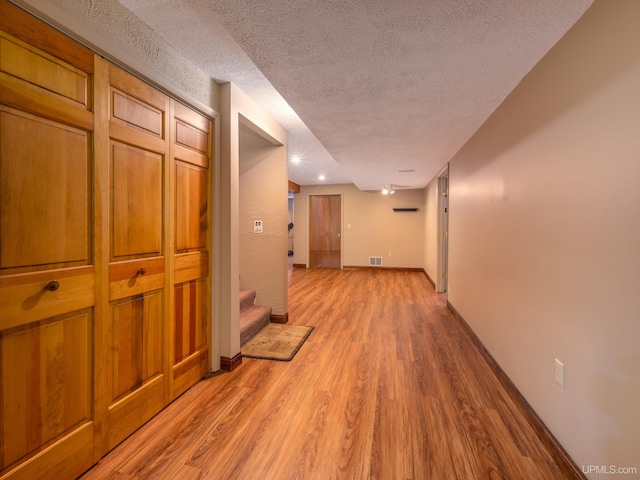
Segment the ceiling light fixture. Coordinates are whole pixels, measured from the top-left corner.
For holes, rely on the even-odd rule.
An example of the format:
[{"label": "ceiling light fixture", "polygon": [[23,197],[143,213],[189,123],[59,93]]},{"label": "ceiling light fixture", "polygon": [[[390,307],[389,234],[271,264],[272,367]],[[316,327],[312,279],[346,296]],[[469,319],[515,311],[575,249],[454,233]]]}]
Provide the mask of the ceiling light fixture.
[{"label": "ceiling light fixture", "polygon": [[325,175],[319,175],[318,180],[323,181],[326,179]]},{"label": "ceiling light fixture", "polygon": [[291,162],[295,164],[299,164],[301,161],[300,157],[298,156],[294,156],[291,158]]},{"label": "ceiling light fixture", "polygon": [[393,185],[385,185],[382,190],[382,194],[385,195],[396,193],[395,192]]}]

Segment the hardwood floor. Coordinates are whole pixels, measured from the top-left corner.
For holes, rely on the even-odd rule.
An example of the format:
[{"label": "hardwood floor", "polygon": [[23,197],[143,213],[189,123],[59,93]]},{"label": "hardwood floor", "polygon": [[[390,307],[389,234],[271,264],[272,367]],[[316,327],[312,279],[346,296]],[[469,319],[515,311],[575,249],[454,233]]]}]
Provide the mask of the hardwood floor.
[{"label": "hardwood floor", "polygon": [[194,386],[100,461],[83,479],[373,479],[556,479],[571,478],[554,460],[458,322],[446,307],[446,297],[436,294],[424,275],[416,272],[357,269],[294,269],[290,272],[289,323],[315,326],[315,330],[290,363],[247,359],[232,373],[214,374]]}]

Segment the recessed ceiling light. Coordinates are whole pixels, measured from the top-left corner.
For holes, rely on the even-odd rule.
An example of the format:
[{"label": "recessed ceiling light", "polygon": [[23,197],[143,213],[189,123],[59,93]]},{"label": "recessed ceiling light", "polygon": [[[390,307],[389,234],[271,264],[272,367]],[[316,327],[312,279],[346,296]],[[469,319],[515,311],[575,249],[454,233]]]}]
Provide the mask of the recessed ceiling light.
[{"label": "recessed ceiling light", "polygon": [[291,162],[295,164],[301,163],[300,162],[301,160],[299,156],[294,156],[291,158]]},{"label": "recessed ceiling light", "polygon": [[326,179],[325,175],[319,175],[318,180],[322,181]]}]

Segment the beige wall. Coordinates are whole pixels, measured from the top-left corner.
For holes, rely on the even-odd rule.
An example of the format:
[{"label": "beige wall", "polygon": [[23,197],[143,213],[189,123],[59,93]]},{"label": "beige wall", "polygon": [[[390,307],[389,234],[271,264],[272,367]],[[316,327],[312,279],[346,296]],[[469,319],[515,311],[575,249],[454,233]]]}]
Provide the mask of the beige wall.
[{"label": "beige wall", "polygon": [[[640,471],[639,439],[640,435],[640,279],[640,2],[633,0],[599,0],[533,70],[450,163],[450,261],[448,297],[579,466],[600,465],[635,466]],[[554,384],[554,358],[560,359],[566,366],[566,388]],[[590,478],[619,478],[594,475]]]},{"label": "beige wall", "polygon": [[[383,267],[423,268],[424,242],[424,190],[400,190],[392,195],[385,196],[378,192],[361,191],[351,184],[340,185],[302,186],[301,192],[295,194],[294,205],[295,226],[294,247],[294,264],[306,264],[308,254],[307,233],[308,229],[307,218],[308,207],[307,198],[309,194],[342,194],[342,253],[344,266],[366,266],[369,262],[369,256],[382,256]],[[392,207],[418,207],[418,212],[393,212]]]},{"label": "beige wall", "polygon": [[423,215],[425,217],[424,240],[423,244],[424,252],[424,269],[428,276],[435,282],[437,277],[438,267],[438,179],[436,176],[427,186],[424,192]]},{"label": "beige wall", "polygon": [[[287,157],[285,146],[272,144],[246,127],[242,126],[240,136],[240,201],[239,220],[240,288],[250,288],[256,290],[256,304],[272,306],[274,315],[284,315],[287,311],[287,224],[289,223]],[[254,233],[253,224],[254,220],[262,220],[263,232],[258,234]]]}]

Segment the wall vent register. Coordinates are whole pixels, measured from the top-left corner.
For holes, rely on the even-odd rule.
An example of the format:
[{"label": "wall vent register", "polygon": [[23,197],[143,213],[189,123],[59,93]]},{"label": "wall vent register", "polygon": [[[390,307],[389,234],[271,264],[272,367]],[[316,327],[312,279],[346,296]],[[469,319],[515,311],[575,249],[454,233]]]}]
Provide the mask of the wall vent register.
[{"label": "wall vent register", "polygon": [[382,266],[382,257],[369,257],[369,266]]}]

